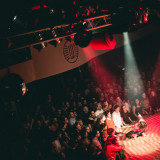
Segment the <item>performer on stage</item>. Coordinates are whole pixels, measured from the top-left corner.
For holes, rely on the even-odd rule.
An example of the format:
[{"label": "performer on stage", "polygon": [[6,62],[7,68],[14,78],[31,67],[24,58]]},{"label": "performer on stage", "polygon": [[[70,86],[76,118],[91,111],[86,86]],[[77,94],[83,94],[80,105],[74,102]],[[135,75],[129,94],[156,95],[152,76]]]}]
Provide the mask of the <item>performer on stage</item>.
[{"label": "performer on stage", "polygon": [[146,126],[147,128],[147,123],[146,122],[140,114],[138,115],[139,121],[133,126],[133,130],[132,130],[126,134],[126,137],[130,138],[134,138],[135,139],[139,136],[146,136],[145,132]]}]

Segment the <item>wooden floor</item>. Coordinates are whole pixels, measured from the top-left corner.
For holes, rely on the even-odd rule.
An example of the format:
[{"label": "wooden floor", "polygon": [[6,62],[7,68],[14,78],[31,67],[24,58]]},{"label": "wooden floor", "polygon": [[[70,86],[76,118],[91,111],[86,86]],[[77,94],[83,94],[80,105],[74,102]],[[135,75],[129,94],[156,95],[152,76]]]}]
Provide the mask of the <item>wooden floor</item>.
[{"label": "wooden floor", "polygon": [[147,124],[146,135],[148,136],[144,137],[138,137],[137,139],[133,139],[125,140],[123,142],[124,148],[127,158],[127,160],[160,160],[160,113],[156,113],[156,114],[143,118],[146,120]]}]

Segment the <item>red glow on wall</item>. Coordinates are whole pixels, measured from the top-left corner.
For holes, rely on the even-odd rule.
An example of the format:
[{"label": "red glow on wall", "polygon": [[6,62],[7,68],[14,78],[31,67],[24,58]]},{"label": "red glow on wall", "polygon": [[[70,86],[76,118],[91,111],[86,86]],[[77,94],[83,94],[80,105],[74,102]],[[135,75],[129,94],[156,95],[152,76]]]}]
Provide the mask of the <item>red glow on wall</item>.
[{"label": "red glow on wall", "polygon": [[32,7],[32,10],[40,9],[42,7],[39,5]]},{"label": "red glow on wall", "polygon": [[90,48],[92,47],[85,47],[87,48],[83,49],[83,52],[85,52],[85,55],[87,59],[92,59],[89,63],[89,68],[91,72],[92,76],[94,80],[98,85],[98,86],[101,85],[105,84],[105,82],[112,82],[112,74],[109,70],[105,65],[105,63],[101,57],[97,56],[97,52],[96,52],[92,49]]},{"label": "red glow on wall", "polygon": [[47,5],[43,4],[43,7],[45,8],[49,7]]},{"label": "red glow on wall", "polygon": [[112,80],[112,75],[111,73],[107,68],[99,57],[96,57],[93,61],[92,59],[93,66],[92,64],[91,72],[94,79],[98,85],[98,86],[102,85],[101,88],[105,91],[105,86],[104,88],[103,84],[104,86],[106,82],[109,82],[109,84]]},{"label": "red glow on wall", "polygon": [[[39,5],[32,7],[32,10],[36,10],[41,8],[41,6]],[[48,6],[45,4],[43,4],[43,8],[47,8]]]},{"label": "red glow on wall", "polygon": [[116,41],[114,37],[108,34],[104,34],[106,35],[99,35],[92,39],[91,43],[90,44],[91,48],[93,48],[95,50],[103,50],[110,49],[114,49],[115,45],[116,45]]}]

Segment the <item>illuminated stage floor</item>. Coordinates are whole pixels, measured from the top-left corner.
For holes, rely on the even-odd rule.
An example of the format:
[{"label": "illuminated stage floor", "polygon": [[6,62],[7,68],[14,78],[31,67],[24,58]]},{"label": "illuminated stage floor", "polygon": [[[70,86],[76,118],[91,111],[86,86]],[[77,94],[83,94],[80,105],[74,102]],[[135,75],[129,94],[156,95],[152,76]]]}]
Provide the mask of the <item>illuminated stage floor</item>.
[{"label": "illuminated stage floor", "polygon": [[146,120],[148,126],[146,130],[146,137],[139,137],[136,139],[131,139],[123,141],[124,148],[127,158],[127,160],[160,160],[160,113],[156,113],[155,115],[152,115],[148,117],[143,118]]}]

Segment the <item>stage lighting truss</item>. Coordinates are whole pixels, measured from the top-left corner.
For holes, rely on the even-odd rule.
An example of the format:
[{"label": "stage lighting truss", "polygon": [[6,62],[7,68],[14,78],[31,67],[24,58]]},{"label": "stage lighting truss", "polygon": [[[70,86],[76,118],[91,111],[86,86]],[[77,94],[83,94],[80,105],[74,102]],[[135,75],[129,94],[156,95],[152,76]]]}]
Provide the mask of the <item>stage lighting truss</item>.
[{"label": "stage lighting truss", "polygon": [[111,22],[111,15],[109,14],[105,14],[107,15],[103,15],[91,18],[85,19],[84,20],[77,23],[60,25],[52,28],[47,28],[39,30],[29,32],[11,36],[4,38],[4,39],[8,41],[8,43],[12,44],[11,47],[10,47],[0,52],[10,52],[25,48],[40,44],[44,43],[48,43],[52,41],[57,41],[57,39],[60,40],[67,37],[72,36],[73,36],[78,32],[76,28],[80,25],[81,26],[83,26],[84,31],[90,31],[105,27],[112,25]]}]

